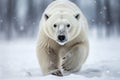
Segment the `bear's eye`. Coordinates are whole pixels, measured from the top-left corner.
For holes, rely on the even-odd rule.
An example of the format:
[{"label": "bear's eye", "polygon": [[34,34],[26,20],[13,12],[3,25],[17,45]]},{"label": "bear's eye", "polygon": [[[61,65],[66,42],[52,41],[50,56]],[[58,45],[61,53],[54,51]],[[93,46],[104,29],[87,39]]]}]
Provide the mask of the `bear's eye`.
[{"label": "bear's eye", "polygon": [[67,26],[68,29],[70,26],[70,24],[65,25]]},{"label": "bear's eye", "polygon": [[58,25],[54,24],[53,27],[56,28],[57,26]]}]

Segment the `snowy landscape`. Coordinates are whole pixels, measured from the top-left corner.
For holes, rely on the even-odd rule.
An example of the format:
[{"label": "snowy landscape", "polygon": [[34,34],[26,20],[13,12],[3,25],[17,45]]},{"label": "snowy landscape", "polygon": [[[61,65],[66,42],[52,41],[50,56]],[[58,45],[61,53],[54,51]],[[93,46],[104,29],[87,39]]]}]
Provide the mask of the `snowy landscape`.
[{"label": "snowy landscape", "polygon": [[101,39],[96,38],[92,37],[94,38],[90,38],[90,53],[88,58],[86,62],[83,66],[81,71],[77,73],[69,75],[69,76],[62,77],[58,77],[51,75],[46,76],[42,76],[39,65],[37,60],[35,48],[36,48],[36,40],[23,40],[25,39],[20,40],[16,40],[7,42],[1,41],[0,44],[0,80],[62,80],[60,79],[67,80],[120,80],[120,48],[120,42],[119,44],[120,38]]},{"label": "snowy landscape", "polygon": [[0,0],[0,80],[120,80],[120,0],[70,0],[73,2],[78,5],[83,12],[87,19],[89,24],[89,36],[90,48],[89,55],[87,60],[83,66],[80,72],[66,76],[62,77],[59,77],[51,75],[43,76],[40,69],[37,58],[36,53],[36,46],[37,36],[39,25],[40,19],[43,12],[47,5],[53,1],[54,0]]}]

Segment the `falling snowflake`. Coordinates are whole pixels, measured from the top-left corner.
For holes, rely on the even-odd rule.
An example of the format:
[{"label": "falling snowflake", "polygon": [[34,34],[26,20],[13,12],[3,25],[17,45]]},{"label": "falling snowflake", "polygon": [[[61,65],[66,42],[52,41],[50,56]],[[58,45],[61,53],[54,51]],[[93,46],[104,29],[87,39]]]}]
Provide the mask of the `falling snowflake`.
[{"label": "falling snowflake", "polygon": [[96,4],[96,0],[94,0],[94,4]]},{"label": "falling snowflake", "polygon": [[107,10],[107,7],[105,6],[102,8],[105,10]]},{"label": "falling snowflake", "polygon": [[95,20],[93,19],[90,21],[95,22]]},{"label": "falling snowflake", "polygon": [[33,25],[35,25],[35,22],[33,22]]},{"label": "falling snowflake", "polygon": [[107,21],[107,24],[110,24],[110,21]]},{"label": "falling snowflake", "polygon": [[20,26],[20,30],[23,31],[24,30],[24,26]]},{"label": "falling snowflake", "polygon": [[120,72],[116,72],[119,74],[120,74]]},{"label": "falling snowflake", "polygon": [[110,72],[111,71],[107,70],[106,73],[109,74]]},{"label": "falling snowflake", "polygon": [[100,11],[101,16],[103,13],[103,11]]},{"label": "falling snowflake", "polygon": [[0,20],[0,23],[3,23],[3,20]]}]

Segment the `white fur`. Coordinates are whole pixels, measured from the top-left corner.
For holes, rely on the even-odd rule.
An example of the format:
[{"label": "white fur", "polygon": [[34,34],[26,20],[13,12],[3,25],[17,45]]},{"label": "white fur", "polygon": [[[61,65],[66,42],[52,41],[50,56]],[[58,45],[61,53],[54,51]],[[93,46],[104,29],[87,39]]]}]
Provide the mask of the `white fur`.
[{"label": "white fur", "polygon": [[[64,75],[72,73],[80,70],[80,69],[87,57],[88,56],[89,46],[87,34],[88,30],[87,20],[86,19],[79,8],[73,3],[67,0],[63,1],[62,0],[59,0],[52,2],[46,9],[43,14],[40,23],[40,27],[38,37],[37,50],[37,54],[39,61],[41,69],[44,75],[46,75],[52,73],[56,73],[58,70],[61,71],[62,75]],[[53,24],[54,24],[57,23],[57,25],[64,25],[65,33],[68,39],[66,42],[62,43],[58,42],[57,39],[57,33],[58,29],[57,28],[53,28]],[[69,29],[65,27],[65,23],[66,24],[68,23],[72,26]],[[76,14],[80,14],[80,18],[77,20],[75,17]],[[46,14],[50,17],[46,20],[44,16]],[[60,27],[60,29],[63,29],[63,27]],[[59,73],[58,76],[60,76]],[[52,62],[52,66],[51,64]]]}]

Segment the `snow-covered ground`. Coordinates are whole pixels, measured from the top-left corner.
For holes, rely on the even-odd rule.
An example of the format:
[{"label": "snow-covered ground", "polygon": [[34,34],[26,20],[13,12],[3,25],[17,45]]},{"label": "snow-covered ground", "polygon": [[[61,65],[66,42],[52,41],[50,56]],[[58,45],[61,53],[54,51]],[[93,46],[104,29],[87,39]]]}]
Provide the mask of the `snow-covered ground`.
[{"label": "snow-covered ground", "polygon": [[0,80],[120,80],[120,38],[102,39],[98,39],[90,38],[90,53],[88,58],[81,71],[75,74],[72,74],[68,76],[62,77],[58,77],[50,75],[46,76],[42,76],[37,59],[35,50],[36,42],[33,40],[20,40],[12,41],[8,42],[0,41]]}]

